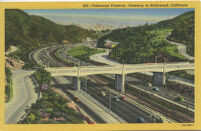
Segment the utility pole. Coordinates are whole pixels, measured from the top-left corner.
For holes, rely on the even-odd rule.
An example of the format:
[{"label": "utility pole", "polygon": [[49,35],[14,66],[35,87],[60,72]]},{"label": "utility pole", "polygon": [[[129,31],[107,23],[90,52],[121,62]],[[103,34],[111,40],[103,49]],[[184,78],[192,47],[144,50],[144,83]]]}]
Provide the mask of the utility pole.
[{"label": "utility pole", "polygon": [[87,94],[87,85],[88,87],[87,82],[88,79],[86,77],[85,82],[85,89]]},{"label": "utility pole", "polygon": [[156,123],[156,117],[154,116],[153,115],[154,123]]},{"label": "utility pole", "polygon": [[165,88],[166,81],[165,83],[166,80],[164,79],[166,79],[165,76],[165,61],[164,59],[163,72],[163,77],[162,75],[163,79],[163,83],[162,83]]},{"label": "utility pole", "polygon": [[111,92],[109,88],[109,103],[108,112],[110,112],[111,108]]},{"label": "utility pole", "polygon": [[127,76],[124,76],[124,60],[123,58],[123,63],[122,72],[122,76],[121,80],[122,78],[121,82],[122,90],[121,88],[121,92],[124,96],[125,84],[125,77]]},{"label": "utility pole", "polygon": [[187,112],[186,115],[187,113],[186,117],[188,117],[188,101],[187,104]]},{"label": "utility pole", "polygon": [[117,47],[116,45],[115,49],[116,61],[115,66],[117,63]]},{"label": "utility pole", "polygon": [[171,106],[172,112],[173,110],[173,96],[171,96],[172,101]]}]

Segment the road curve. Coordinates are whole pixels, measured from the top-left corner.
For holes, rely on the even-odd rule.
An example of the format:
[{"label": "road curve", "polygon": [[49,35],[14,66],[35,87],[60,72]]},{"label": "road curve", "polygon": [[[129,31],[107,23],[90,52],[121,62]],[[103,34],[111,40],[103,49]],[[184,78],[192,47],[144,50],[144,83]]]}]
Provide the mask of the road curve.
[{"label": "road curve", "polygon": [[8,103],[6,103],[5,108],[5,123],[8,124],[16,124],[25,113],[25,111],[27,108],[27,106],[29,106],[33,103],[35,103],[37,99],[37,95],[35,92],[34,87],[35,87],[32,82],[30,78],[29,77],[33,72],[34,71],[16,70],[12,70],[13,76],[13,88],[14,96],[12,101]]},{"label": "road curve", "polygon": [[121,65],[121,64],[109,58],[109,49],[104,49],[107,50],[103,53],[100,53],[90,56],[90,59],[94,61],[96,61],[102,63],[109,64],[107,65],[114,66]]},{"label": "road curve", "polygon": [[168,36],[164,39],[168,40],[166,41],[174,45],[177,45],[178,51],[179,54],[184,56],[188,58],[190,60],[194,60],[194,57],[190,56],[192,55],[187,54],[186,49],[186,45],[179,43],[171,41],[167,39]]}]

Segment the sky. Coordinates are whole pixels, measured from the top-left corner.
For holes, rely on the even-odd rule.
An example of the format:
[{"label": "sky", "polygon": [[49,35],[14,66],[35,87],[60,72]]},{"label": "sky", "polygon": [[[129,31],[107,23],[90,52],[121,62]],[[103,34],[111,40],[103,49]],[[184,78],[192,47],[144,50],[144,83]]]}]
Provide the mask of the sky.
[{"label": "sky", "polygon": [[146,23],[155,23],[159,21],[172,18],[181,14],[185,12],[195,10],[191,8],[171,8],[173,9],[167,8],[162,8],[164,9],[157,8],[159,9],[35,9],[23,10],[26,12],[31,15],[39,15],[51,20],[55,22],[56,23],[66,25],[74,23],[74,24],[87,25],[94,25],[98,24],[118,26],[127,24],[125,25],[133,26],[142,25]]}]

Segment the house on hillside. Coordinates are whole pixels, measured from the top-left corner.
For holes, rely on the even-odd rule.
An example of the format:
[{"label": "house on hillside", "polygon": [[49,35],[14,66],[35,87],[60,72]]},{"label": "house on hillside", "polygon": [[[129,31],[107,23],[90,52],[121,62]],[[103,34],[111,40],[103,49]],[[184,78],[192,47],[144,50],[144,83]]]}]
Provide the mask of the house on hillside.
[{"label": "house on hillside", "polygon": [[105,43],[104,46],[109,48],[113,48],[120,43],[116,42],[115,42],[108,39],[107,39],[103,42]]}]

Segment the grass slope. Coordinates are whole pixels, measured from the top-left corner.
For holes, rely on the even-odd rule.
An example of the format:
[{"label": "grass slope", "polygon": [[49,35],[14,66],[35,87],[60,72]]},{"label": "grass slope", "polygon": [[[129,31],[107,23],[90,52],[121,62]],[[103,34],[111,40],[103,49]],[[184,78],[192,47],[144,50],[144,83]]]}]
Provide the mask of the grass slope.
[{"label": "grass slope", "polygon": [[19,50],[11,55],[14,55],[19,56],[23,61],[28,62],[28,53],[33,50],[39,47],[52,44],[61,43],[65,40],[72,43],[81,42],[84,38],[89,37],[95,37],[94,33],[91,31],[86,30],[74,25],[65,26],[59,25],[51,21],[40,16],[29,15],[21,10],[15,9],[6,9],[5,12],[5,19],[6,23],[5,27],[6,29],[6,50],[8,50],[10,45],[18,46],[17,47],[21,50]]},{"label": "grass slope", "polygon": [[[189,19],[193,19],[194,17],[193,13],[195,12],[192,11],[185,13],[172,19],[167,20],[159,22],[155,24],[149,25],[146,24],[142,26],[136,27],[130,27],[122,29],[117,29],[106,35],[101,37],[98,41],[98,47],[104,47],[104,42],[106,39],[110,39],[110,40],[119,42],[119,45],[112,49],[111,53],[110,54],[110,58],[115,59],[116,59],[120,62],[133,63],[139,63],[160,62],[164,62],[187,61],[187,58],[178,54],[178,50],[176,46],[172,45],[165,40],[165,37],[172,32],[174,32],[177,27],[182,26],[183,21],[189,21]],[[192,33],[192,30],[188,32]],[[190,44],[194,46],[194,43]]]}]

